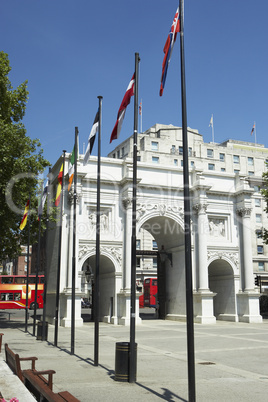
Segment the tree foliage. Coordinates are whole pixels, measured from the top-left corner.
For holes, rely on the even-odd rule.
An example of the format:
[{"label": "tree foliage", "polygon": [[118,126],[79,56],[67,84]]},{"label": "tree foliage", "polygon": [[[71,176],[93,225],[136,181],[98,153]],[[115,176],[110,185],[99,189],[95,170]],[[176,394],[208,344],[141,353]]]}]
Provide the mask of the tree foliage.
[{"label": "tree foliage", "polygon": [[[11,258],[19,254],[20,244],[27,244],[27,230],[20,231],[19,226],[27,200],[31,197],[32,210],[36,211],[37,203],[38,177],[50,163],[42,156],[43,152],[41,145],[38,139],[32,139],[26,135],[26,129],[22,122],[26,109],[26,105],[28,97],[27,85],[27,81],[23,82],[14,90],[8,77],[11,70],[7,54],[1,51],[0,54],[0,226],[1,230],[0,235],[0,260],[6,258],[7,256]],[[32,220],[37,221],[36,215]],[[36,232],[33,229],[32,236]]]},{"label": "tree foliage", "polygon": [[[264,197],[266,204],[265,212],[268,214],[268,171],[266,172],[264,172],[262,178],[263,176],[263,186],[261,192]],[[263,239],[266,244],[268,244],[268,229],[264,228],[263,231]]]}]

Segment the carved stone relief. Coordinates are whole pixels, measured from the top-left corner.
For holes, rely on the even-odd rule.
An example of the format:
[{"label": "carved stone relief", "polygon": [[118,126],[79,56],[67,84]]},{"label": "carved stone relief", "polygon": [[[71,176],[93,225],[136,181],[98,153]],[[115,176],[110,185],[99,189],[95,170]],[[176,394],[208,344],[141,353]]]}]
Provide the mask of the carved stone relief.
[{"label": "carved stone relief", "polygon": [[237,266],[238,266],[239,262],[239,257],[238,252],[234,252],[218,251],[208,251],[208,260],[209,260],[216,257],[217,259],[221,259],[225,257],[226,258],[230,260]]},{"label": "carved stone relief", "polygon": [[158,212],[158,213],[163,216],[167,214],[165,213],[171,212],[177,214],[181,217],[185,216],[184,215],[182,207],[173,205],[161,204],[145,203],[138,203],[137,206],[137,221],[139,221],[143,215],[152,211],[154,211]]},{"label": "carved stone relief", "polygon": [[[112,255],[120,265],[122,262],[122,249],[119,247],[100,247],[100,254],[104,254],[104,252],[105,252]],[[86,254],[95,254],[96,250],[96,248],[90,245],[79,245],[79,254],[78,256],[80,261]]]}]

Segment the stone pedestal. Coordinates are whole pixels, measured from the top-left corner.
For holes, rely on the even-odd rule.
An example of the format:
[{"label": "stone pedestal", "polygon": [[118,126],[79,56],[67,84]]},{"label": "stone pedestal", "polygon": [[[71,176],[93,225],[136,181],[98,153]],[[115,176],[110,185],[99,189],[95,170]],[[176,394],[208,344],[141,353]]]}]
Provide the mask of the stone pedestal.
[{"label": "stone pedestal", "polygon": [[194,322],[204,324],[215,324],[216,322],[216,317],[214,316],[213,299],[216,294],[212,292],[208,291],[199,291],[193,293],[194,311]]},{"label": "stone pedestal", "polygon": [[[131,298],[131,294],[130,290],[122,290],[118,295],[118,324],[128,326],[130,326],[130,314]],[[139,316],[139,293],[136,293],[136,319],[135,321],[137,325],[141,324],[142,322],[141,318]]]},{"label": "stone pedestal", "polygon": [[[60,325],[64,327],[71,327],[71,322],[72,300],[72,296],[71,289],[67,289],[64,293],[60,295]],[[75,327],[78,327],[83,326],[83,320],[81,317],[81,298],[83,295],[83,293],[77,293],[76,291],[75,300]]]},{"label": "stone pedestal", "polygon": [[261,323],[262,321],[262,316],[260,315],[259,308],[259,298],[260,294],[259,293],[254,291],[250,292],[241,292],[237,294],[237,301],[238,311],[239,321],[243,322],[252,323]]}]

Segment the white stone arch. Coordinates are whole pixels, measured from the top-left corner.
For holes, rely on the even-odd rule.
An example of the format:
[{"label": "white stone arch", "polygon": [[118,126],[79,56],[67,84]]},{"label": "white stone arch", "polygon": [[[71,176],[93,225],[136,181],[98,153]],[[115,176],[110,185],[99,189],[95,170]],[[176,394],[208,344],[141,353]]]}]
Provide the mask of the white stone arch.
[{"label": "white stone arch", "polygon": [[[112,263],[115,268],[115,272],[118,273],[118,272],[122,272],[122,247],[105,247],[101,246],[100,249],[100,255],[108,258]],[[96,253],[96,247],[92,245],[86,245],[88,246],[83,246],[80,248],[79,255],[79,259],[78,263],[79,271],[82,271],[82,268],[87,259],[95,255]],[[84,248],[84,252],[82,251]],[[81,258],[80,256],[80,252],[81,254]]]},{"label": "white stone arch", "polygon": [[237,270],[238,258],[236,253],[230,253],[226,255],[222,252],[214,252],[212,256],[210,251],[210,256],[208,259],[208,276],[209,288],[214,294],[213,304],[215,317],[219,320],[238,321],[237,309],[236,290]]},{"label": "white stone arch", "polygon": [[160,205],[156,204],[155,204],[154,208],[151,210],[146,211],[139,216],[139,210],[137,213],[137,232],[141,229],[145,222],[153,218],[156,218],[161,216],[165,216],[165,217],[174,221],[179,224],[183,231],[184,229],[184,214],[182,213],[179,214],[172,211],[171,210],[172,207],[167,207],[167,210],[161,213]]},{"label": "white stone arch", "polygon": [[229,264],[232,269],[233,275],[236,275],[238,270],[238,259],[236,263],[236,259],[238,258],[238,253],[234,253],[232,256],[228,256],[224,254],[218,253],[212,256],[211,257],[210,252],[208,252],[208,264],[207,262],[208,268],[212,262],[217,260],[221,260],[225,261]]},{"label": "white stone arch", "polygon": [[[117,296],[122,286],[122,248],[119,246],[108,246],[100,246],[100,271],[99,275],[100,303],[99,307],[100,319],[102,321],[117,324]],[[80,249],[81,258],[79,260],[79,268],[82,270],[84,263],[89,259],[95,256],[96,252],[96,247],[92,245],[83,245]],[[92,267],[94,272],[95,267]]]}]

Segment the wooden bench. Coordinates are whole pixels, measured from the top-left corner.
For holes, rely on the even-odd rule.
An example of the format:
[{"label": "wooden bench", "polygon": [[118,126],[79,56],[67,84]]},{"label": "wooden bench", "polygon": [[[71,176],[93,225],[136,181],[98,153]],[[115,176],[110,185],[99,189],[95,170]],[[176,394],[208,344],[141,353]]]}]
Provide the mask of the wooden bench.
[{"label": "wooden bench", "polygon": [[[24,372],[27,370],[21,370],[21,362],[24,361],[31,361],[31,369],[30,371],[34,372],[36,376],[40,378],[40,382],[41,380],[46,386],[52,390],[53,384],[53,374],[55,374],[55,370],[50,370],[36,371],[35,367],[35,363],[38,358],[36,357],[19,357],[19,355],[14,353],[8,346],[7,342],[5,345],[5,350],[6,362],[15,375],[16,374],[23,383],[25,382]],[[48,379],[42,376],[44,375],[48,375]]]},{"label": "wooden bench", "polygon": [[25,370],[23,374],[25,379],[25,385],[32,394],[36,397],[37,401],[58,402],[65,402],[63,401],[72,402],[81,402],[67,391],[60,392],[55,394],[42,380],[37,374],[37,372],[33,370]]},{"label": "wooden bench", "polygon": [[0,354],[1,352],[2,342],[2,338],[4,334],[2,333],[0,333]]}]

